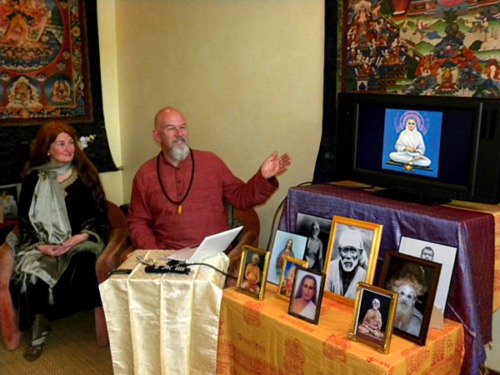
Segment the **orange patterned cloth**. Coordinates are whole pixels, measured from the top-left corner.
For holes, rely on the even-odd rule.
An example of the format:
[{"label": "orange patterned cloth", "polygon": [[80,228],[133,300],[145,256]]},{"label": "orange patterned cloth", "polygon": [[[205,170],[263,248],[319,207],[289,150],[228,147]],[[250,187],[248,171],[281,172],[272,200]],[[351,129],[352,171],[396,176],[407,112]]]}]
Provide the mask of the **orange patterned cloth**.
[{"label": "orange patterned cloth", "polygon": [[217,362],[217,374],[277,374],[354,374],[460,374],[464,353],[464,333],[462,324],[449,320],[445,320],[444,330],[430,329],[426,346],[420,346],[395,335],[392,336],[389,353],[383,355],[372,347],[347,339],[348,333],[352,326],[353,308],[338,302],[324,298],[318,326],[288,315],[288,303],[275,297],[276,286],[268,285],[264,301],[259,301],[232,288],[224,290],[221,310]]}]

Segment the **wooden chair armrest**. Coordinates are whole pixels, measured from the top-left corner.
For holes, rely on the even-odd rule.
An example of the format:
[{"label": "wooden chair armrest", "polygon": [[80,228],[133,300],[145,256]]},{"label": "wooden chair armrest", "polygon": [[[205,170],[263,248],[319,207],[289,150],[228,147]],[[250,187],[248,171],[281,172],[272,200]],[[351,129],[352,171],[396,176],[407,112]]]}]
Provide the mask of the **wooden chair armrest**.
[{"label": "wooden chair armrest", "polygon": [[101,283],[109,277],[109,271],[119,266],[121,262],[121,254],[127,246],[128,230],[125,228],[118,228],[113,231],[103,252],[96,261],[96,273],[99,284]]}]

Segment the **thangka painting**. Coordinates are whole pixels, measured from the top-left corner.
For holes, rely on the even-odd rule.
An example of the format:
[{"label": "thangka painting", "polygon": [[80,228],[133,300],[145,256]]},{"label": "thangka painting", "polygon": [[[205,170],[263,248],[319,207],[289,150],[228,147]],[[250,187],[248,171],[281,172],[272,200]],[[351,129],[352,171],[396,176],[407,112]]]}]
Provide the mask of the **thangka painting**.
[{"label": "thangka painting", "polygon": [[343,49],[342,91],[418,95],[430,95],[499,98],[500,72],[500,1],[496,0],[344,0]]},{"label": "thangka painting", "polygon": [[102,102],[97,27],[96,0],[0,0],[0,167],[0,185],[19,182],[21,171],[29,155],[29,144],[35,137],[41,125],[51,121],[64,121],[74,126],[81,137],[81,143],[87,146],[86,152],[101,172],[117,169],[111,157],[105,129]]}]

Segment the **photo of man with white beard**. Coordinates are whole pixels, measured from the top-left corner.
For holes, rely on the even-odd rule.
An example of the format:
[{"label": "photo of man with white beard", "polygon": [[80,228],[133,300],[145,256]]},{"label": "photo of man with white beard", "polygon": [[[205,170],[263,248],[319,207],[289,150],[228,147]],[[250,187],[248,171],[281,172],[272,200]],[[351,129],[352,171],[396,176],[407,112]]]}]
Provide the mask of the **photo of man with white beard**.
[{"label": "photo of man with white beard", "polygon": [[425,293],[426,288],[414,281],[405,278],[405,279],[394,280],[388,285],[388,289],[398,293],[398,301],[394,324],[395,327],[415,336],[419,335],[421,330],[423,315],[415,306],[419,296],[421,296]]},{"label": "photo of man with white beard", "polygon": [[386,251],[380,279],[380,286],[390,291],[398,293],[398,298],[394,320],[394,332],[421,345],[424,345],[429,325],[441,269],[441,265],[436,263],[412,256],[391,251]]},{"label": "photo of man with white beard", "polygon": [[328,271],[328,276],[326,288],[327,291],[352,299],[356,299],[357,283],[365,281],[367,272],[366,270],[369,256],[366,254],[363,236],[367,237],[371,232],[344,225],[339,225],[337,229],[338,233],[337,256],[331,260]]}]

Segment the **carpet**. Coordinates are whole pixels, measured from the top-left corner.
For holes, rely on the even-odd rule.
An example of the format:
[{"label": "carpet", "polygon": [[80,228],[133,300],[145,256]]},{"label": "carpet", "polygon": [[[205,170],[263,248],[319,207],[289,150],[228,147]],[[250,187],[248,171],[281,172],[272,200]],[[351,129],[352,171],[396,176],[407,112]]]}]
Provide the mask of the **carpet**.
[{"label": "carpet", "polygon": [[23,353],[29,345],[31,334],[26,334],[19,348],[14,351],[7,351],[1,343],[0,348],[0,375],[41,375],[45,374],[64,375],[90,375],[112,375],[113,371],[110,351],[109,347],[101,348],[96,345],[95,331],[94,310],[84,312],[78,313],[64,319],[51,321],[52,331],[44,347],[41,357],[36,362],[28,362],[23,357]]}]

